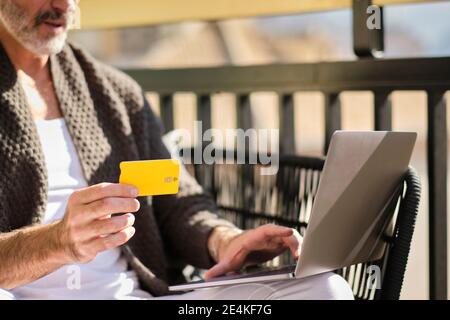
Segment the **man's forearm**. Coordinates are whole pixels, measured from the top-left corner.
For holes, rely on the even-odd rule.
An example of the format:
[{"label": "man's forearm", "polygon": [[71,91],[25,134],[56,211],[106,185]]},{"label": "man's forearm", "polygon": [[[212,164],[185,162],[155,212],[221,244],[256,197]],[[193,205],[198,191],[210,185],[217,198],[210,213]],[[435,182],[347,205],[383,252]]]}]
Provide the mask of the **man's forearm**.
[{"label": "man's forearm", "polygon": [[65,264],[63,249],[58,240],[59,236],[58,222],[50,224],[28,227],[4,234],[0,234],[0,288],[7,289],[11,289],[31,282],[40,278],[57,269]]}]

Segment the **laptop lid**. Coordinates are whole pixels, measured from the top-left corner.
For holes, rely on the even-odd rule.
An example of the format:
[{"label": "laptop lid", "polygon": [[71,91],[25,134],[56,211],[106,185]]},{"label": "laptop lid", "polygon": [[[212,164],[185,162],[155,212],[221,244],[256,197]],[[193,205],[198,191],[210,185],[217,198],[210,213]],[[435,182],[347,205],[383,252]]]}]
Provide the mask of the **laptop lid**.
[{"label": "laptop lid", "polygon": [[304,277],[341,268],[347,266],[376,259],[376,255],[380,253],[380,239],[392,213],[401,190],[401,180],[408,167],[417,134],[409,132],[391,132],[369,131],[365,132],[345,131],[337,131],[333,135],[312,210],[310,219],[303,242],[301,254],[296,269],[296,277]]}]

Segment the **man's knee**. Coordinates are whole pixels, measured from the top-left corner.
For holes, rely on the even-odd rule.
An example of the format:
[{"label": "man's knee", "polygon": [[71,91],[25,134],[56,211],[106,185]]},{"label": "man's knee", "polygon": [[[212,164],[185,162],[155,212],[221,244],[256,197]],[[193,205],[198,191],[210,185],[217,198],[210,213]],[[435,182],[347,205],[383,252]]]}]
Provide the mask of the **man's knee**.
[{"label": "man's knee", "polygon": [[353,300],[354,298],[353,294],[347,282],[343,278],[336,274],[331,272],[325,273],[296,280],[286,281],[279,281],[270,285],[273,291],[269,298],[274,299],[301,300]]},{"label": "man's knee", "polygon": [[311,294],[315,296],[310,299],[332,300],[353,300],[354,296],[352,291],[348,283],[345,279],[340,276],[336,274],[331,272],[320,274],[312,277],[311,281],[312,281],[311,285],[313,289],[311,290]]},{"label": "man's knee", "polygon": [[0,300],[15,300],[15,298],[13,294],[9,292],[2,289],[0,289]]}]

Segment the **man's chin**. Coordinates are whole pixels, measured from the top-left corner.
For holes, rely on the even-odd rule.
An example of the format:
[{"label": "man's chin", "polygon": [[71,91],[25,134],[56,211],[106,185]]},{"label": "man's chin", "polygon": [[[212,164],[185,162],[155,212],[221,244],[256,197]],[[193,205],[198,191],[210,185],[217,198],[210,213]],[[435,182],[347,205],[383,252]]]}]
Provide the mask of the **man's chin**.
[{"label": "man's chin", "polygon": [[47,40],[39,40],[41,41],[35,39],[31,41],[27,41],[27,42],[23,44],[28,50],[36,54],[43,55],[50,55],[57,54],[62,51],[65,45],[67,38],[67,34],[63,34],[53,39]]}]

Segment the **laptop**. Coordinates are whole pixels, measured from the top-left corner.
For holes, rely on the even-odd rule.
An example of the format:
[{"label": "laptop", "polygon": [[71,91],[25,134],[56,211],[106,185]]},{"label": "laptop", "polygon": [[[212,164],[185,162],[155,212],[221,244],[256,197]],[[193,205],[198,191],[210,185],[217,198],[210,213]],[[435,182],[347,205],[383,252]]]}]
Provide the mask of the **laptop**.
[{"label": "laptop", "polygon": [[381,238],[384,234],[392,232],[392,216],[402,189],[401,181],[408,168],[417,134],[412,132],[354,131],[336,131],[333,135],[323,169],[308,225],[303,240],[300,256],[295,265],[252,273],[226,275],[210,279],[190,282],[169,287],[169,291],[183,291],[201,288],[256,282],[295,279],[303,278],[338,269],[355,264],[379,259],[383,255],[385,243]]}]

